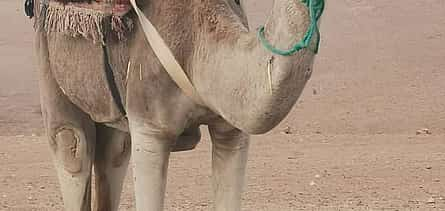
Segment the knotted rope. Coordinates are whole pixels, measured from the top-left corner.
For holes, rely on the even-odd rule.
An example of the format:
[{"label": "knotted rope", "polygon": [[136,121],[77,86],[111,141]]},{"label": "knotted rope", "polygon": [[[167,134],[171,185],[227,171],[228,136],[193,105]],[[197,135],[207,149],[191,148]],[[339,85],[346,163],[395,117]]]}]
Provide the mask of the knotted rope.
[{"label": "knotted rope", "polygon": [[324,0],[300,0],[307,6],[309,10],[310,18],[310,24],[307,31],[304,36],[302,40],[296,44],[291,48],[286,50],[280,49],[275,47],[266,40],[265,35],[265,27],[263,26],[259,29],[258,34],[259,39],[263,46],[268,50],[275,54],[285,56],[290,56],[303,49],[308,48],[315,33],[317,36],[316,45],[313,53],[318,53],[320,41],[320,33],[318,25],[319,20],[324,10],[325,3]]}]

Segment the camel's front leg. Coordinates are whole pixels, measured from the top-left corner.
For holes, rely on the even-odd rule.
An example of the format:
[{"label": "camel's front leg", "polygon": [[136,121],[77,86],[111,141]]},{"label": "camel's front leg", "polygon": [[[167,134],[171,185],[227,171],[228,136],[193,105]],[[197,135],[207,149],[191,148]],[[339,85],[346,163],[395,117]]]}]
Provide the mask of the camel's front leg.
[{"label": "camel's front leg", "polygon": [[70,211],[86,211],[91,210],[91,169],[94,156],[94,145],[95,141],[93,135],[85,130],[72,125],[65,125],[54,130],[48,129],[48,134],[55,134],[50,139],[50,144],[53,154],[54,161],[57,172],[62,193],[65,210]]},{"label": "camel's front leg", "polygon": [[169,155],[175,138],[169,137],[160,131],[145,125],[133,122],[130,119],[130,129],[132,141],[132,161],[135,187],[136,203],[136,211],[162,211],[163,209]]},{"label": "camel's front leg", "polygon": [[241,197],[243,189],[249,142],[249,136],[237,129],[224,123],[221,124],[209,126],[209,129],[213,144],[212,162],[214,195],[215,201],[214,210],[219,211],[239,211],[241,206]]},{"label": "camel's front leg", "polygon": [[70,211],[86,211],[91,209],[90,201],[91,197],[91,169],[94,158],[95,142],[95,127],[93,122],[89,119],[88,115],[79,110],[75,105],[71,104],[56,86],[54,82],[48,74],[46,80],[41,82],[42,94],[42,109],[50,145],[61,188],[65,210]]},{"label": "camel's front leg", "polygon": [[91,169],[94,158],[95,136],[95,125],[88,115],[82,111],[67,98],[64,93],[59,87],[51,72],[48,57],[48,49],[45,34],[41,33],[37,33],[36,46],[39,64],[40,81],[42,110],[44,122],[47,132],[51,149],[61,188],[65,210],[70,211],[84,211],[91,210],[91,206],[90,202],[91,196]]}]

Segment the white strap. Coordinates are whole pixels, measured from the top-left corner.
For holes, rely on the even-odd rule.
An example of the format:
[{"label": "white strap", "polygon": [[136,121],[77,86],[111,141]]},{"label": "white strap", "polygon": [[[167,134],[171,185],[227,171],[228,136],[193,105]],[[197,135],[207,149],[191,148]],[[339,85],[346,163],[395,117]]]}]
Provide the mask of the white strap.
[{"label": "white strap", "polygon": [[156,55],[166,71],[184,93],[198,104],[203,105],[202,101],[195,89],[182,68],[167,45],[151,22],[147,19],[143,12],[137,7],[135,0],[130,0],[132,6],[137,14],[146,38],[150,45],[152,49]]}]

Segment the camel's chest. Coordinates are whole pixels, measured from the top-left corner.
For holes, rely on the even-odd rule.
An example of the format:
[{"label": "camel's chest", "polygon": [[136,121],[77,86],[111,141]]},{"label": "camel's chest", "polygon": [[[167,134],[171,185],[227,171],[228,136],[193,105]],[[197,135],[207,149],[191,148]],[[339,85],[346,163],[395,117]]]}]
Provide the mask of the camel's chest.
[{"label": "camel's chest", "polygon": [[[99,122],[109,122],[122,118],[122,114],[116,104],[112,96],[105,70],[105,59],[101,45],[96,44],[82,38],[73,38],[68,36],[53,34],[48,35],[49,58],[51,70],[58,84],[67,97],[95,120]],[[110,43],[107,47],[109,51],[108,60],[111,65],[114,77],[114,80],[123,102],[125,102],[125,91],[126,65],[128,62],[128,50],[125,42],[117,42],[115,43]]]}]

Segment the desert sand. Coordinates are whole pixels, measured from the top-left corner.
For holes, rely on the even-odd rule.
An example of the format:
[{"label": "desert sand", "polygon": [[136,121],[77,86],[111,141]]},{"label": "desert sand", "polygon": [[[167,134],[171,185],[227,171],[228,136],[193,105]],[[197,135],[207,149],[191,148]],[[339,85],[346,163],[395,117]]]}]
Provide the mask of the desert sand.
[{"label": "desert sand", "polygon": [[[243,210],[287,211],[302,210],[445,210],[445,73],[445,0],[373,0],[336,0],[327,2],[327,10],[322,22],[322,42],[313,75],[297,105],[283,123],[266,135],[253,137],[248,167],[246,191],[243,200]],[[0,8],[0,210],[62,210],[62,203],[56,176],[42,126],[39,102],[37,73],[33,55],[33,33],[32,22],[23,15],[22,1],[1,0]],[[210,139],[206,136],[194,152],[173,153],[170,166],[165,210],[208,210],[212,207],[210,177]],[[264,22],[271,0],[250,0],[248,5],[252,28]],[[130,170],[121,203],[121,210],[135,210]]]}]

